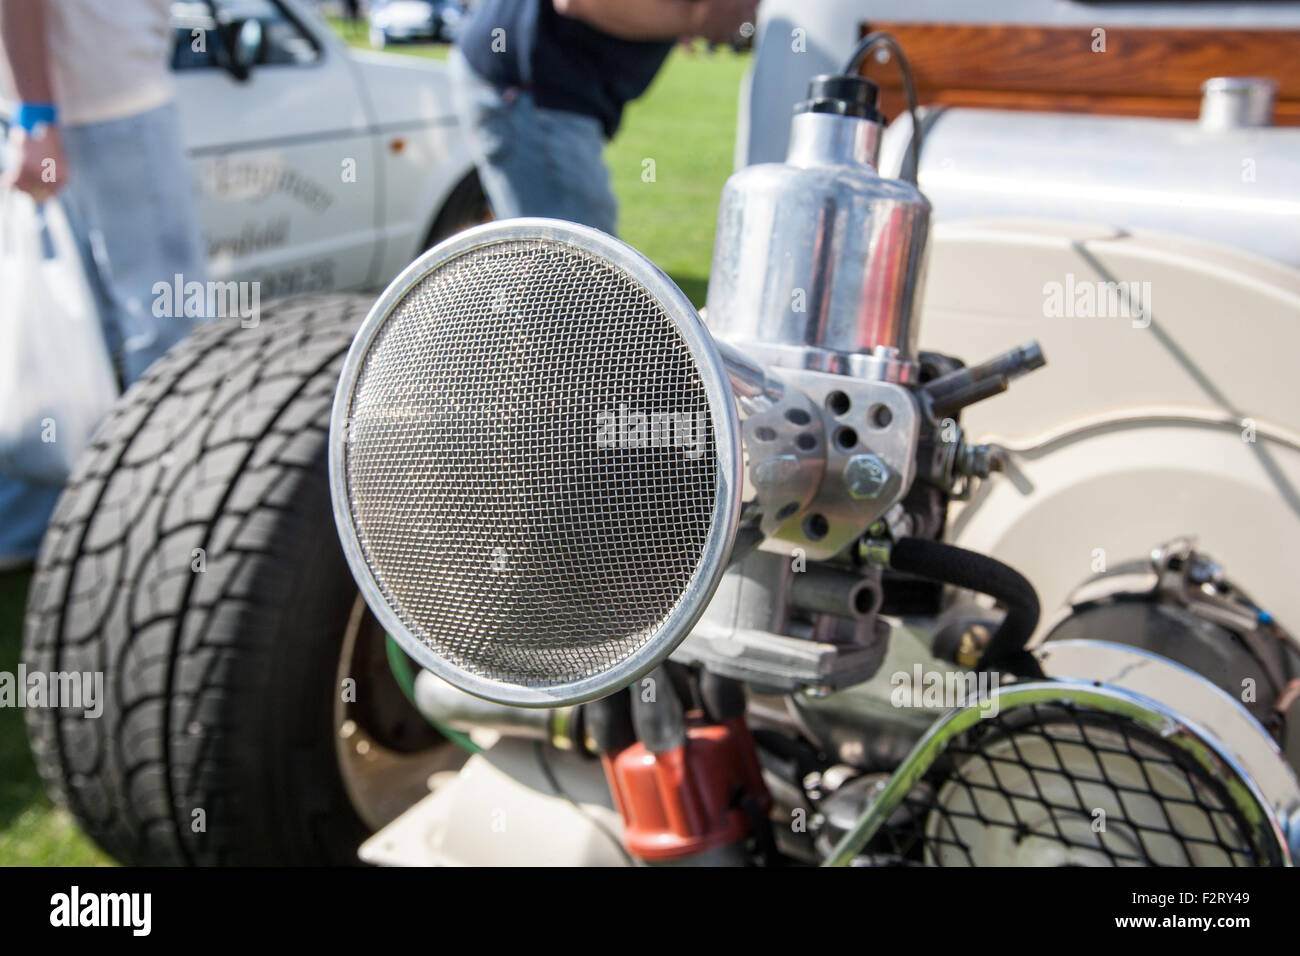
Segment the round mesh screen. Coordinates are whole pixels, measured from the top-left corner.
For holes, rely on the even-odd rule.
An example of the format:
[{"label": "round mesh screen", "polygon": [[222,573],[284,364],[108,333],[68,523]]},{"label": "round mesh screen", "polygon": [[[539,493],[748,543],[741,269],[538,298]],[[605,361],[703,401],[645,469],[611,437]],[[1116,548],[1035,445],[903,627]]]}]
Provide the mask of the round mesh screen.
[{"label": "round mesh screen", "polygon": [[472,246],[438,264],[403,293],[369,341],[347,398],[343,475],[353,534],[383,602],[405,632],[394,635],[449,680],[489,697],[530,702],[491,684],[546,690],[595,680],[610,691],[635,676],[622,670],[672,637],[665,629],[706,568],[721,499],[715,418],[699,363],[676,318],[633,274],[583,246],[551,238],[525,237]]},{"label": "round mesh screen", "polygon": [[1220,781],[1211,777],[1185,750],[1123,717],[1082,709],[1063,703],[1017,709],[980,722],[973,730],[955,740],[876,840],[873,849],[883,857],[946,866],[1255,866],[1264,862],[1250,828]]}]

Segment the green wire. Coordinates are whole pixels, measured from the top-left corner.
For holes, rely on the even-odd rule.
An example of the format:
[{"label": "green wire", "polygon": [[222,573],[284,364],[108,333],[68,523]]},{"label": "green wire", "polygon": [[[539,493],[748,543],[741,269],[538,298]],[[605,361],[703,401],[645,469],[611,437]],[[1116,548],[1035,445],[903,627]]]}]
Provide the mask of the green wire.
[{"label": "green wire", "polygon": [[[410,703],[419,711],[415,696],[415,674],[411,662],[399,645],[391,636],[386,635],[386,652],[390,668],[397,683]],[[481,754],[483,749],[474,743],[467,735],[426,716],[422,715],[438,732],[470,754]]]}]

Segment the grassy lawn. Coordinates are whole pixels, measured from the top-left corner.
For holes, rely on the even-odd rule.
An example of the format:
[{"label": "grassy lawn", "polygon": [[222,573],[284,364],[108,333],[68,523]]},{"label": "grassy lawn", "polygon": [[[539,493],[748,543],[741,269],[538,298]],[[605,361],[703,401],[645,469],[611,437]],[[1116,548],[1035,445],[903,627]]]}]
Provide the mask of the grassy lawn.
[{"label": "grassy lawn", "polygon": [[[337,33],[341,36],[352,46],[359,49],[372,50],[368,38],[368,28],[364,21],[354,24],[342,18],[334,17],[327,17]],[[442,60],[447,57],[450,46],[445,44],[418,43],[389,45],[383,52],[422,57],[431,59]]]},{"label": "grassy lawn", "polygon": [[[667,271],[698,306],[703,304],[711,255],[718,195],[731,169],[739,82],[748,59],[726,51],[713,54],[677,49],[646,96],[629,106],[622,129],[605,154],[621,208],[621,236]],[[0,707],[0,865],[98,864],[108,861],[78,830],[67,814],[52,807],[37,776],[26,742],[21,710]],[[0,575],[0,671],[15,673],[20,649],[22,617],[28,579],[26,575]],[[405,45],[388,49],[391,53],[445,59],[447,46]],[[369,49],[364,28],[353,32],[335,23],[354,46]]]},{"label": "grassy lawn", "polygon": [[[723,184],[732,171],[739,84],[749,58],[729,52],[709,53],[676,49],[646,96],[628,106],[623,126],[605,153],[620,206],[620,236],[663,268],[697,305],[703,305],[712,253],[718,201]],[[646,183],[643,171],[653,159],[654,181]]]},{"label": "grassy lawn", "polygon": [[[0,708],[0,865],[96,865],[110,861],[82,835],[69,815],[51,804],[37,775],[27,744],[22,711],[13,707]],[[20,652],[21,628],[29,575],[25,574],[0,574],[0,672],[16,673]]]}]

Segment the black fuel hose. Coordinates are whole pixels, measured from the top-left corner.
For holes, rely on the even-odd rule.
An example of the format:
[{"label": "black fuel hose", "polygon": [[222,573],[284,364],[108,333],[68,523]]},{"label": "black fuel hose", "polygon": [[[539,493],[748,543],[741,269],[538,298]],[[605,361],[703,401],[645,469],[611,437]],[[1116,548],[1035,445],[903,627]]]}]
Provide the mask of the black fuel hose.
[{"label": "black fuel hose", "polygon": [[1000,602],[1006,609],[1006,615],[978,662],[978,668],[1002,667],[1027,676],[1039,676],[1041,672],[1035,660],[1024,650],[1037,625],[1040,613],[1039,601],[1032,584],[1016,570],[990,557],[939,541],[917,538],[902,538],[894,543],[890,552],[890,567],[895,570],[987,594]]}]

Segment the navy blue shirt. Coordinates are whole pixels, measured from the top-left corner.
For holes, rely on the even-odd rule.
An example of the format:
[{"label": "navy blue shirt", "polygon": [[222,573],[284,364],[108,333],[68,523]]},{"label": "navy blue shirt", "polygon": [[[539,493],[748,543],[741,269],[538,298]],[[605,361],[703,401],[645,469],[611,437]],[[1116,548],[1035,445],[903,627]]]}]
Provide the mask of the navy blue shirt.
[{"label": "navy blue shirt", "polygon": [[625,104],[645,92],[674,44],[670,40],[646,42],[617,39],[579,21],[556,13],[551,0],[478,0],[456,43],[467,61],[479,75],[500,88],[519,87],[529,90],[538,106],[592,116],[601,122],[607,139],[617,131]]}]

